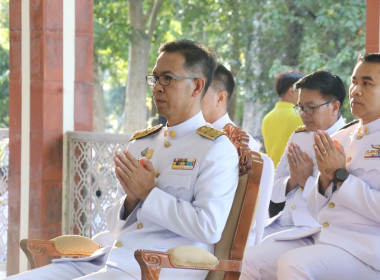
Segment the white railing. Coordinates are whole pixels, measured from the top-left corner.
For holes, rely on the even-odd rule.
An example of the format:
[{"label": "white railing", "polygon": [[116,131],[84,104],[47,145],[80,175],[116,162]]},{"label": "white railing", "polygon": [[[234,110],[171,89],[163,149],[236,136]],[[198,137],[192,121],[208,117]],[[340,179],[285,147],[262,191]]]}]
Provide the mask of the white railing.
[{"label": "white railing", "polygon": [[7,235],[8,225],[8,176],[9,154],[9,131],[4,129],[0,129],[0,270],[3,270],[5,267],[7,256],[7,241],[8,233]]},{"label": "white railing", "polygon": [[[64,176],[63,193],[63,216],[62,220],[63,230],[63,234],[77,234],[90,237],[99,232],[107,230],[104,219],[105,210],[114,200],[116,194],[117,180],[114,171],[113,157],[115,150],[120,150],[128,145],[130,136],[117,134],[94,133],[88,132],[68,132],[65,136],[65,164],[63,172]],[[9,153],[9,134],[8,130],[0,130],[0,277],[4,271],[7,257],[8,203],[8,175]]]},{"label": "white railing", "polygon": [[120,150],[128,146],[130,135],[84,132],[68,132],[65,136],[66,163],[64,167],[63,206],[63,234],[77,234],[90,237],[99,232],[107,230],[104,217],[105,209],[115,200],[117,185],[117,180],[114,171],[114,165],[113,158],[115,150]]}]

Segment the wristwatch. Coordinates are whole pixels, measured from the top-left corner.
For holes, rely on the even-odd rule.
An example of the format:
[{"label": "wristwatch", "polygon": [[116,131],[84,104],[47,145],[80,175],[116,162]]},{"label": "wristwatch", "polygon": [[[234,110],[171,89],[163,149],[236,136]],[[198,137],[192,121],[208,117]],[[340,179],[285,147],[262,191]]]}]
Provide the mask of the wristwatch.
[{"label": "wristwatch", "polygon": [[338,169],[334,172],[334,176],[332,182],[335,184],[339,182],[343,182],[344,181],[348,178],[349,174],[347,170],[344,168],[340,168]]}]

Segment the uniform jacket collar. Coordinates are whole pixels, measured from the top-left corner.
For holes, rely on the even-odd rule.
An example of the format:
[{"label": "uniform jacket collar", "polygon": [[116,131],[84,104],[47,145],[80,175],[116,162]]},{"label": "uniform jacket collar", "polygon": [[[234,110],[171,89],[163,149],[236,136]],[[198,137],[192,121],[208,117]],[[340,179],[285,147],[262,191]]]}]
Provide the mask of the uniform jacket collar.
[{"label": "uniform jacket collar", "polygon": [[196,129],[206,124],[206,122],[201,112],[199,112],[191,118],[186,121],[174,126],[168,127],[167,126],[167,125],[163,128],[165,137],[169,137],[173,140],[181,138],[183,136],[196,131]]},{"label": "uniform jacket collar", "polygon": [[362,131],[368,130],[367,131],[370,133],[372,133],[380,130],[380,118],[364,125],[363,124],[361,119],[359,125],[362,129]]},{"label": "uniform jacket collar", "polygon": [[342,116],[340,116],[337,122],[329,128],[325,130],[327,131],[326,132],[330,135],[334,133],[339,130],[339,129],[345,125],[345,121]]},{"label": "uniform jacket collar", "polygon": [[230,118],[228,113],[227,113],[219,119],[213,123],[212,124],[213,127],[217,129],[223,129],[226,124],[231,124],[235,126],[235,125]]}]

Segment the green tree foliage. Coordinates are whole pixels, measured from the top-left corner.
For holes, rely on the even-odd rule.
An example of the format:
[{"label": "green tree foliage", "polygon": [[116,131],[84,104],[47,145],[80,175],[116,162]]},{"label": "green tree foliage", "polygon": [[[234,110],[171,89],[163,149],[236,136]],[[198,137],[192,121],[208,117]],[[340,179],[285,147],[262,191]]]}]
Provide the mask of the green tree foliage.
[{"label": "green tree foliage", "polygon": [[[131,0],[118,0],[112,1],[98,0],[94,2],[94,16],[95,62],[95,77],[101,80],[105,87],[104,95],[105,113],[111,125],[108,126],[109,130],[118,131],[123,126],[122,119],[126,118],[128,122],[135,114],[125,110],[125,104],[136,103],[132,96],[137,96],[139,100],[142,95],[138,89],[133,90],[135,84],[138,88],[144,82],[149,58],[149,47],[151,43],[151,33],[150,29],[154,30],[155,23],[157,18],[156,12],[161,5],[162,0],[139,1]],[[145,56],[136,58],[134,54],[140,55],[143,49],[147,49]],[[141,104],[137,101],[139,110],[143,110],[146,104]],[[130,96],[126,99],[124,94],[120,94],[123,90]],[[145,68],[142,72],[135,68]],[[137,77],[129,79],[130,76],[135,76],[137,71]],[[127,81],[127,89],[125,90],[126,79]],[[131,73],[127,74],[129,67]],[[135,111],[137,106],[132,106]],[[143,91],[146,91],[145,86]],[[141,99],[144,103],[144,98]]]},{"label": "green tree foliage", "polygon": [[94,67],[95,77],[98,77],[105,90],[103,91],[105,109],[104,110],[107,121],[107,125],[106,129],[110,129],[119,125],[120,119],[124,109],[124,87],[127,75],[128,63],[128,50],[129,43],[132,38],[130,27],[128,23],[129,6],[127,4],[128,0],[115,0],[111,1],[105,0],[95,0],[93,8],[94,18]]},{"label": "green tree foliage", "polygon": [[[365,15],[366,9],[364,1],[347,0],[343,1],[331,1],[327,0],[319,1],[306,0],[302,1],[266,1],[264,5],[257,5],[257,19],[259,23],[257,37],[258,42],[256,50],[252,50],[251,54],[257,57],[261,70],[257,72],[251,71],[253,79],[261,82],[255,84],[256,91],[250,97],[255,98],[260,98],[265,105],[271,104],[268,99],[274,96],[273,91],[273,80],[278,73],[289,68],[297,69],[306,74],[319,70],[330,71],[341,77],[345,84],[348,93],[350,77],[357,55],[365,52]],[[348,119],[352,118],[348,106],[348,102],[344,102],[343,113]],[[288,28],[295,22],[301,27],[301,31]],[[288,54],[297,49],[297,54]],[[268,111],[273,106],[265,106]]]},{"label": "green tree foliage", "polygon": [[[315,1],[311,0],[194,0],[173,0],[164,2],[157,19],[158,23],[153,36],[150,54],[150,67],[153,68],[159,46],[162,42],[184,38],[196,40],[212,47],[219,54],[219,61],[231,69],[236,77],[237,83],[236,93],[237,99],[235,116],[243,118],[243,104],[247,102],[260,102],[263,112],[269,111],[277,100],[274,90],[274,79],[279,72],[290,69],[295,69],[307,74],[317,70],[327,70],[339,75],[345,83],[348,91],[350,77],[357,55],[365,51],[365,1],[349,0],[336,1],[328,0]],[[128,1],[114,0],[116,1],[94,1],[95,32],[103,32],[95,35],[95,47],[104,75],[104,82],[113,87],[124,86],[127,66],[128,42],[134,39],[128,24]],[[343,113],[348,120],[352,118],[348,106],[348,102],[344,102]],[[125,103],[113,97],[114,105],[120,106]],[[151,92],[148,91],[146,102],[150,103]],[[144,5],[149,5],[150,1],[144,0]]]},{"label": "green tree foliage", "polygon": [[[229,65],[237,77],[239,101],[244,102],[251,100],[261,102],[263,110],[267,111],[271,109],[277,99],[274,89],[274,79],[279,72],[290,69],[296,69],[306,74],[319,70],[331,71],[340,76],[345,83],[348,91],[350,77],[357,55],[365,51],[365,1],[348,0],[340,1],[324,0],[320,1],[306,0],[301,1],[291,0],[274,0],[270,1],[252,0],[221,1],[215,0],[206,1],[179,1],[182,29],[184,36],[198,40],[210,45],[218,52],[221,62]],[[343,113],[348,119],[352,118],[348,106],[348,102],[344,102]]]},{"label": "green tree foliage", "polygon": [[7,0],[1,0],[0,3],[0,128],[9,128],[9,11],[8,13],[9,1]]}]

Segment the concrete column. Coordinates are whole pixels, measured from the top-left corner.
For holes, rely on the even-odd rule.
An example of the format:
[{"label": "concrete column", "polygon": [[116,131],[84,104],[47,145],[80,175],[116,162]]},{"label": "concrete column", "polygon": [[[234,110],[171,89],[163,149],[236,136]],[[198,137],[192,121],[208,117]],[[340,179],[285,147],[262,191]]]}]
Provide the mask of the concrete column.
[{"label": "concrete column", "polygon": [[380,52],[380,0],[367,0],[366,2],[367,6],[366,15],[366,53]]},{"label": "concrete column", "polygon": [[49,239],[61,235],[62,219],[62,177],[63,155],[63,133],[67,130],[92,130],[92,81],[93,59],[92,18],[92,1],[83,0],[13,0],[10,3],[10,158],[9,181],[9,218],[7,274],[11,275],[27,269],[27,262],[23,253],[19,251],[19,241],[23,238]]}]

